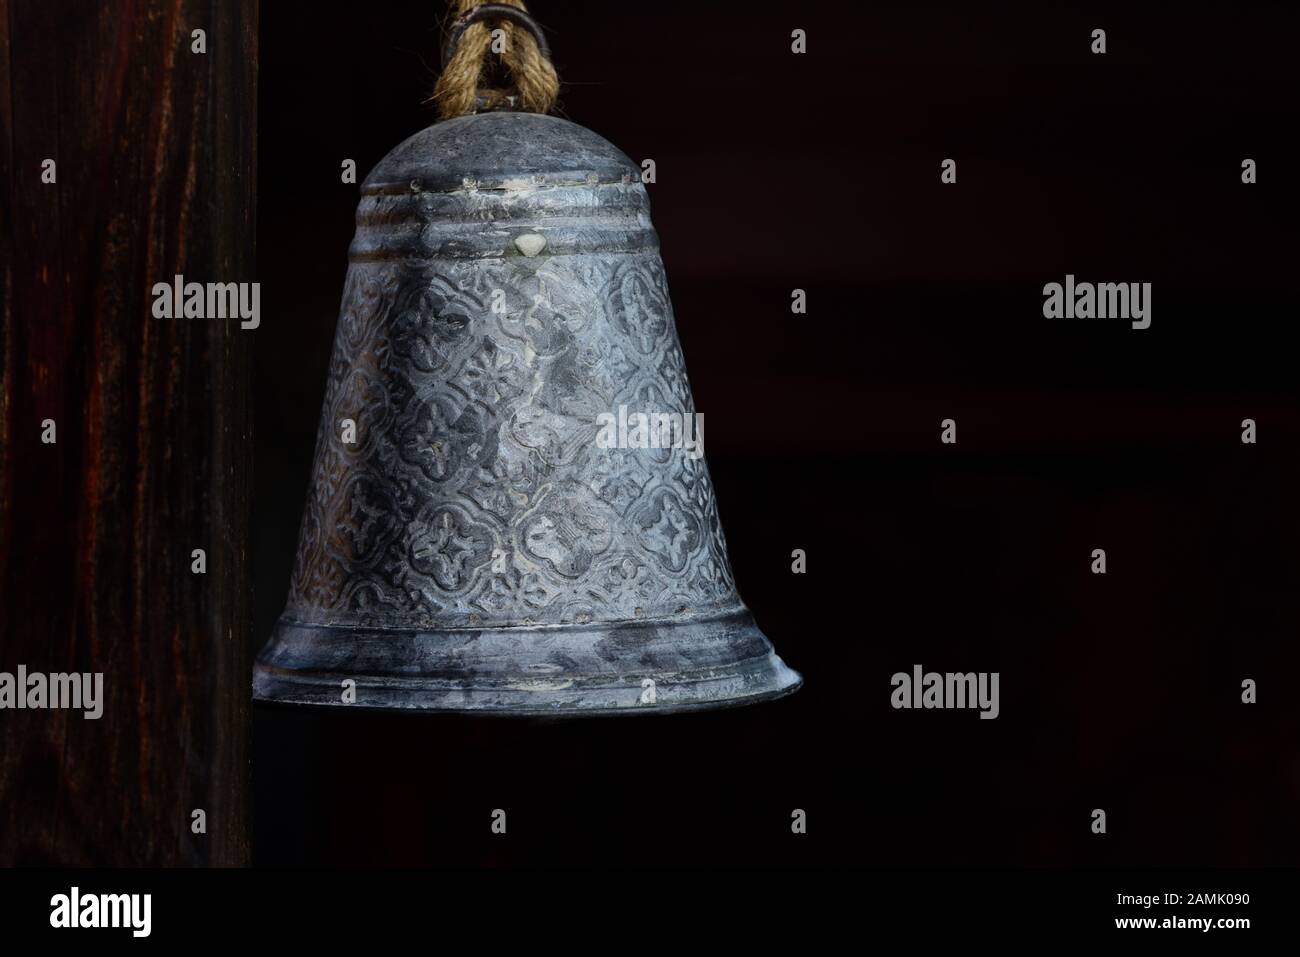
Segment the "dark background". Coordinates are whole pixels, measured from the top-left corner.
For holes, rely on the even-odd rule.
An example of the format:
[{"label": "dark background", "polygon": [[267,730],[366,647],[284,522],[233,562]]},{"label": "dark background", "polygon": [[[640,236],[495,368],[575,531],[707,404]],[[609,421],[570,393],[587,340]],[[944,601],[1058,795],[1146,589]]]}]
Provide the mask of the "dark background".
[{"label": "dark background", "polygon": [[[1080,5],[563,3],[536,1],[562,82],[561,113],[658,167],[650,198],[739,587],[761,625],[806,686],[786,701],[714,714],[565,723],[255,709],[253,783],[255,864],[729,863],[1278,865],[1300,863],[1300,755],[1297,750],[1300,414],[1296,385],[1296,16],[1293,7]],[[356,159],[359,178],[395,144],[436,119],[428,104],[441,44],[436,3],[377,1],[359,6],[264,4],[261,14],[258,270],[264,319],[255,344],[254,641],[266,639],[286,593],[359,191],[339,181],[342,159]],[[890,675],[918,663],[937,671],[1000,671],[1002,715],[890,709]],[[1132,331],[1127,321],[1044,320],[1041,286],[1070,272],[1080,280],[1152,282],[1152,328]],[[958,420],[958,446],[939,444],[942,418]],[[508,836],[488,833],[492,808],[508,811]],[[791,808],[809,812],[808,835],[790,834]],[[807,289],[808,315],[790,315],[791,289]],[[1108,575],[1090,574],[1091,549],[1107,549]],[[940,185],[940,161],[957,159],[958,184]],[[807,549],[808,574],[790,573],[791,549]],[[1258,421],[1258,445],[1239,442],[1244,417]],[[1240,183],[1244,157],[1258,161],[1258,185]],[[794,27],[808,31],[808,54],[789,52]],[[1240,703],[1245,677],[1259,682],[1259,704]],[[1094,27],[1107,30],[1108,53],[1088,52]],[[1089,832],[1095,807],[1108,811],[1108,834]]]}]

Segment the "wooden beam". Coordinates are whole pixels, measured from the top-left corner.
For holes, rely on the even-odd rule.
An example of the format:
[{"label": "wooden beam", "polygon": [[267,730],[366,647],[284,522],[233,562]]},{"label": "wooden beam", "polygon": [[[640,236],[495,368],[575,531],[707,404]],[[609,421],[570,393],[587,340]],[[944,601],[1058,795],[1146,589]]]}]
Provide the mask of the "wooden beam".
[{"label": "wooden beam", "polygon": [[[51,0],[0,0],[0,321],[0,671],[103,672],[105,704],[98,721],[67,709],[0,712],[0,865],[235,865],[247,862],[249,612],[247,569],[250,421],[247,359],[254,335],[233,319],[155,319],[150,287],[179,273],[199,281],[245,282],[254,279],[257,0],[155,0],[91,5]],[[192,53],[192,30],[205,30],[207,53]],[[207,574],[192,573],[192,551],[205,550]],[[192,811],[206,813],[207,833],[192,833]],[[41,442],[44,420],[55,421],[57,442]],[[42,182],[44,160],[54,160],[55,183]]]}]

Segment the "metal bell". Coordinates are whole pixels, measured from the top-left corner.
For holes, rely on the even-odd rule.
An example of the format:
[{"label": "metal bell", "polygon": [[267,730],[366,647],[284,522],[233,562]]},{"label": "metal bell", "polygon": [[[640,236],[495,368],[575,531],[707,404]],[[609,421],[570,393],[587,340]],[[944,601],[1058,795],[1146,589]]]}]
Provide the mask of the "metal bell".
[{"label": "metal bell", "polygon": [[255,666],[254,698],[296,704],[527,714],[670,712],[756,702],[793,692],[801,678],[778,658],[736,592],[708,470],[698,448],[645,438],[644,424],[682,423],[688,439],[694,410],[640,170],[629,158],[591,130],[549,115],[491,111],[438,122],[400,144],[371,171],[362,188],[293,578],[285,610]]}]

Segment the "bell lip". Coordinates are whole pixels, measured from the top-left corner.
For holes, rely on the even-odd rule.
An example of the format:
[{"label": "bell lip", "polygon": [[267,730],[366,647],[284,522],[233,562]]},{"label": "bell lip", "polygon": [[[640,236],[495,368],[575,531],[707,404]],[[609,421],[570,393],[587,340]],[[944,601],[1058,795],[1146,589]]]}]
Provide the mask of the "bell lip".
[{"label": "bell lip", "polygon": [[[272,711],[338,713],[346,710],[431,717],[435,716],[480,718],[498,720],[523,719],[553,721],[574,721],[587,718],[669,716],[738,709],[787,698],[803,688],[803,676],[778,660],[780,669],[792,677],[789,682],[766,691],[735,697],[652,705],[607,707],[591,706],[558,707],[541,705],[504,707],[416,706],[370,702],[344,705],[338,700],[339,676],[319,675],[323,682],[328,683],[329,695],[335,700],[298,698],[271,692],[281,687],[281,678],[259,664],[255,668],[254,687],[251,700],[256,707]],[[259,689],[259,674],[265,684]]]},{"label": "bell lip", "polygon": [[[724,614],[706,617],[543,627],[548,639],[545,648],[537,648],[538,626],[448,631],[359,629],[306,625],[282,618],[253,669],[252,701],[277,707],[545,718],[686,713],[763,703],[793,694],[803,685],[803,677],[782,661],[742,604]],[[356,681],[356,702],[343,704],[340,690],[345,679]],[[645,701],[646,679],[653,679],[654,701]]]}]

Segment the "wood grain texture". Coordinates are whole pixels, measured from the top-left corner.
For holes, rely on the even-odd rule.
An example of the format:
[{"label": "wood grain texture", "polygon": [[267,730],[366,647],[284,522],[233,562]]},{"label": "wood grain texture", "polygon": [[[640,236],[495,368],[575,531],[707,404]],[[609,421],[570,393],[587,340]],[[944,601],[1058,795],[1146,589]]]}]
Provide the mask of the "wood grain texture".
[{"label": "wood grain texture", "polygon": [[[234,320],[154,319],[150,286],[180,273],[197,282],[254,280],[257,1],[139,0],[112,4],[0,0],[0,318],[0,671],[104,672],[105,712],[98,722],[69,711],[0,711],[0,865],[235,865],[247,862],[248,563],[249,417],[247,357],[253,335]],[[193,548],[207,550],[207,575],[190,572]],[[55,419],[58,443],[42,445],[40,422]],[[191,811],[206,810],[208,833],[191,834]],[[191,30],[207,31],[207,54],[191,53]],[[57,184],[41,184],[41,162],[57,160]]]}]

